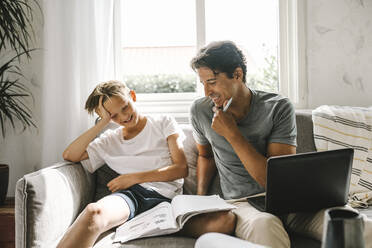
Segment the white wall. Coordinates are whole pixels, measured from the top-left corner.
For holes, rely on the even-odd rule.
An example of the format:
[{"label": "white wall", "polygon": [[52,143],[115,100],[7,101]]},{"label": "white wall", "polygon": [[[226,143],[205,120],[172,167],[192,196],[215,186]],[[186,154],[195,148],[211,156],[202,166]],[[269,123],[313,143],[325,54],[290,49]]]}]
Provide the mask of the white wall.
[{"label": "white wall", "polygon": [[324,104],[337,105],[366,106],[372,106],[372,0],[307,0],[307,48],[308,88],[309,92],[308,99],[310,109]]},{"label": "white wall", "polygon": [[[23,133],[19,131],[14,132],[9,124],[7,127],[6,138],[4,139],[0,135],[0,162],[5,163],[10,165],[10,174],[8,192],[8,196],[15,196],[15,185],[17,180],[25,174],[41,168],[41,130],[40,125],[41,121],[41,107],[40,102],[42,91],[41,93],[42,71],[42,50],[39,50],[32,52],[32,59],[29,63],[24,59],[20,68],[30,83],[25,84],[31,91],[34,97],[34,101],[30,100],[28,105],[32,110],[33,115],[35,122],[39,127],[38,129],[27,130]],[[42,48],[42,19],[38,12],[34,12],[38,14],[34,16],[34,28],[36,40],[33,47],[38,48]],[[2,63],[4,58],[1,59]]]}]

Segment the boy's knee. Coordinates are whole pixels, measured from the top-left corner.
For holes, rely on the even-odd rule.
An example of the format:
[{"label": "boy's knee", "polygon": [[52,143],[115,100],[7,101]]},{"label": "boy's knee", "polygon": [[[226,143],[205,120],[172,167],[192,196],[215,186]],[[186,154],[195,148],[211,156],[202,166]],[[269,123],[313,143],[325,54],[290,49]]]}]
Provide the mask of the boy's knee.
[{"label": "boy's knee", "polygon": [[104,230],[107,225],[107,221],[104,216],[103,213],[102,207],[97,203],[91,203],[86,206],[84,214],[84,219],[86,220],[87,224],[88,231],[96,233],[97,232],[102,232],[102,230]]}]

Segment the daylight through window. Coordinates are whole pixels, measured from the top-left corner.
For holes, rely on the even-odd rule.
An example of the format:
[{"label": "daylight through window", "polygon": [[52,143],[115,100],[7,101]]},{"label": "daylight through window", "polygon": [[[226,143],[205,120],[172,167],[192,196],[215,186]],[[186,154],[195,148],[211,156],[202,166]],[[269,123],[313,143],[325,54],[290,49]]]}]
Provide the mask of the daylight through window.
[{"label": "daylight through window", "polygon": [[[119,49],[118,53],[121,63],[118,69],[121,79],[139,94],[154,93],[178,93],[180,98],[191,93],[195,94],[198,88],[196,84],[197,80],[195,73],[190,69],[190,60],[196,54],[198,41],[197,32],[197,25],[204,25],[196,22],[196,15],[198,6],[195,1],[187,0],[122,0],[120,6],[120,24],[114,23],[120,26]],[[205,0],[203,15],[205,25],[201,29],[206,43],[217,40],[232,40],[243,50],[247,59],[247,85],[254,89],[278,92],[278,0]]]}]

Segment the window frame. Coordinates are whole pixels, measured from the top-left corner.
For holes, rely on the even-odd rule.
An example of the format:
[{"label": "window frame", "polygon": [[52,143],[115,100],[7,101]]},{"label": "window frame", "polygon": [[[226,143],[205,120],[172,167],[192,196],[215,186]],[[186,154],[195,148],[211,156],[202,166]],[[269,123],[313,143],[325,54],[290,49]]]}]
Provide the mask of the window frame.
[{"label": "window frame", "polygon": [[289,98],[297,109],[308,107],[307,90],[306,49],[306,0],[279,0],[279,64],[279,92],[280,94]]},{"label": "window frame", "polygon": [[[307,86],[306,63],[306,0],[279,0],[279,45],[278,49],[279,83],[279,94],[288,97],[293,103],[296,108],[307,108]],[[180,123],[188,123],[189,108],[193,100],[204,95],[202,85],[196,82],[196,93],[173,93],[137,94],[137,105],[143,113],[148,114],[167,113],[175,116]],[[114,32],[113,36],[114,56],[114,72],[116,78],[121,78],[120,71],[122,63],[121,57],[119,52],[120,48],[121,27],[120,12],[123,6],[121,1],[114,1]],[[205,10],[205,0],[195,0],[196,14],[196,49],[198,50],[205,45],[206,39]]]}]

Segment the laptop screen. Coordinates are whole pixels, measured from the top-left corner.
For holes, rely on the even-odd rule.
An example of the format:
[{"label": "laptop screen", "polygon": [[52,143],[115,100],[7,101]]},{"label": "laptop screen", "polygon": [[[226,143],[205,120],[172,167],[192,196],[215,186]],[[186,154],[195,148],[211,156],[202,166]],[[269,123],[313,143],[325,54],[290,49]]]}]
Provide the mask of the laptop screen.
[{"label": "laptop screen", "polygon": [[342,206],[347,203],[354,150],[349,148],[335,150],[289,155],[273,157],[269,158],[267,164],[266,206],[266,211],[271,213],[278,214],[297,212],[310,212],[334,206]]}]

